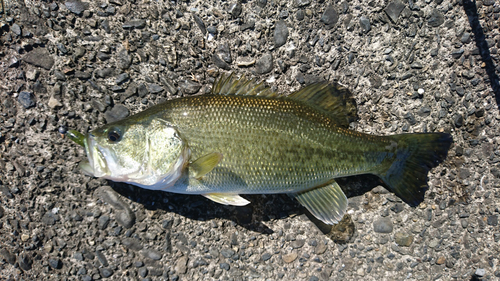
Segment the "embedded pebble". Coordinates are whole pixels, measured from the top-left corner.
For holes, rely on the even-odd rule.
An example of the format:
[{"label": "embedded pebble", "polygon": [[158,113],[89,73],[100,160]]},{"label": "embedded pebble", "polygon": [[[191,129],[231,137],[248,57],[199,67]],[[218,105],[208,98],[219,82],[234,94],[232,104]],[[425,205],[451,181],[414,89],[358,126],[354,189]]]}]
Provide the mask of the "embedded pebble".
[{"label": "embedded pebble", "polygon": [[69,1],[66,1],[65,4],[66,8],[73,13],[77,15],[81,15],[84,11],[88,9],[89,5],[88,3],[77,0],[73,0]]},{"label": "embedded pebble", "polygon": [[393,230],[393,225],[392,221],[388,218],[380,218],[374,221],[373,222],[373,228],[375,232],[380,233],[391,233]]},{"label": "embedded pebble", "polygon": [[257,61],[255,65],[256,72],[260,74],[265,74],[271,72],[273,68],[273,57],[271,53],[267,53],[264,55],[258,60]]},{"label": "embedded pebble", "polygon": [[18,99],[19,103],[21,103],[22,106],[27,109],[35,106],[36,105],[35,98],[35,97],[32,92],[29,92],[23,91],[19,93]]},{"label": "embedded pebble", "polygon": [[288,28],[286,24],[283,20],[279,20],[281,21],[276,22],[275,26],[274,35],[274,40],[275,48],[279,48],[285,44],[289,35]]}]

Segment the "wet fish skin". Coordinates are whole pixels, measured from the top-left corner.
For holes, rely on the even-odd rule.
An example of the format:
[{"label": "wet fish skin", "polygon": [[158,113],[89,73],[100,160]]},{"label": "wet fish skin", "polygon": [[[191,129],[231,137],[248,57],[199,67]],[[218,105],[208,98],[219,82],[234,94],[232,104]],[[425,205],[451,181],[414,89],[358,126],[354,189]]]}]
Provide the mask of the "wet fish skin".
[{"label": "wet fish skin", "polygon": [[[91,165],[85,169],[88,173],[114,180],[128,182],[147,188],[187,194],[200,194],[219,203],[237,205],[248,204],[239,194],[287,193],[295,197],[319,219],[330,224],[339,222],[347,207],[347,199],[334,178],[363,174],[375,174],[387,183],[390,189],[412,206],[417,205],[423,200],[427,184],[427,172],[443,161],[452,142],[451,135],[439,133],[380,136],[369,135],[346,129],[356,112],[349,92],[339,85],[318,84],[309,86],[286,97],[278,96],[269,90],[245,78],[221,77],[215,84],[212,94],[175,99],[158,105],[120,121],[103,126],[87,136],[85,146]],[[131,171],[150,174],[150,184],[144,184],[126,174]],[[119,131],[119,141],[110,141],[109,132]],[[166,165],[161,164],[160,157],[165,157]]]}]

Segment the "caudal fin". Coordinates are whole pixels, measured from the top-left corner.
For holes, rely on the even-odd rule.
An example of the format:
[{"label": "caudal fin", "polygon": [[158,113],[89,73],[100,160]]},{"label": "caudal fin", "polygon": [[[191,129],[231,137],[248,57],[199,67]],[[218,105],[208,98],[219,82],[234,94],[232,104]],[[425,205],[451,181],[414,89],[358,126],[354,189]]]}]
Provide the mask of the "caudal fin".
[{"label": "caudal fin", "polygon": [[453,141],[450,134],[442,133],[421,133],[417,134],[407,134],[390,136],[397,142],[398,146],[396,159],[387,171],[378,174],[388,186],[390,190],[408,204],[412,206],[418,206],[424,199],[424,195],[428,187],[427,183],[429,170],[435,167],[444,160]]}]

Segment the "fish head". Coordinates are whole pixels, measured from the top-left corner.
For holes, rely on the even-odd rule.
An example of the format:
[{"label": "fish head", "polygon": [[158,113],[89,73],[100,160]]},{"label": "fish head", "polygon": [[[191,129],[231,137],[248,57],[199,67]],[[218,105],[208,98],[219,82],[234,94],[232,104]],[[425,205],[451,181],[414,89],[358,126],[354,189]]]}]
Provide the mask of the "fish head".
[{"label": "fish head", "polygon": [[79,165],[85,173],[97,177],[101,177],[115,181],[131,183],[149,189],[162,189],[172,186],[179,177],[189,158],[189,150],[186,143],[179,134],[177,129],[164,120],[155,119],[142,122],[120,121],[103,126],[89,133],[84,140],[85,150],[89,161]]}]

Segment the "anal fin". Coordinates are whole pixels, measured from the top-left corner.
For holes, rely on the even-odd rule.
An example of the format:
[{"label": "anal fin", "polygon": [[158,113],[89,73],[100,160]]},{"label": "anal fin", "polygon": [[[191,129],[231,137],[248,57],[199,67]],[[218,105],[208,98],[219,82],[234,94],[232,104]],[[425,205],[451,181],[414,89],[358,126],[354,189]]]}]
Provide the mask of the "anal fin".
[{"label": "anal fin", "polygon": [[237,194],[216,193],[215,193],[210,193],[206,194],[201,194],[205,197],[213,201],[224,205],[243,206],[244,206],[250,203],[251,202],[247,200]]},{"label": "anal fin", "polygon": [[330,225],[337,224],[343,217],[347,209],[348,202],[347,198],[337,182],[334,181],[329,184],[312,189],[303,192],[292,194],[292,196],[296,198],[298,202],[302,205],[317,218],[323,222]]}]

